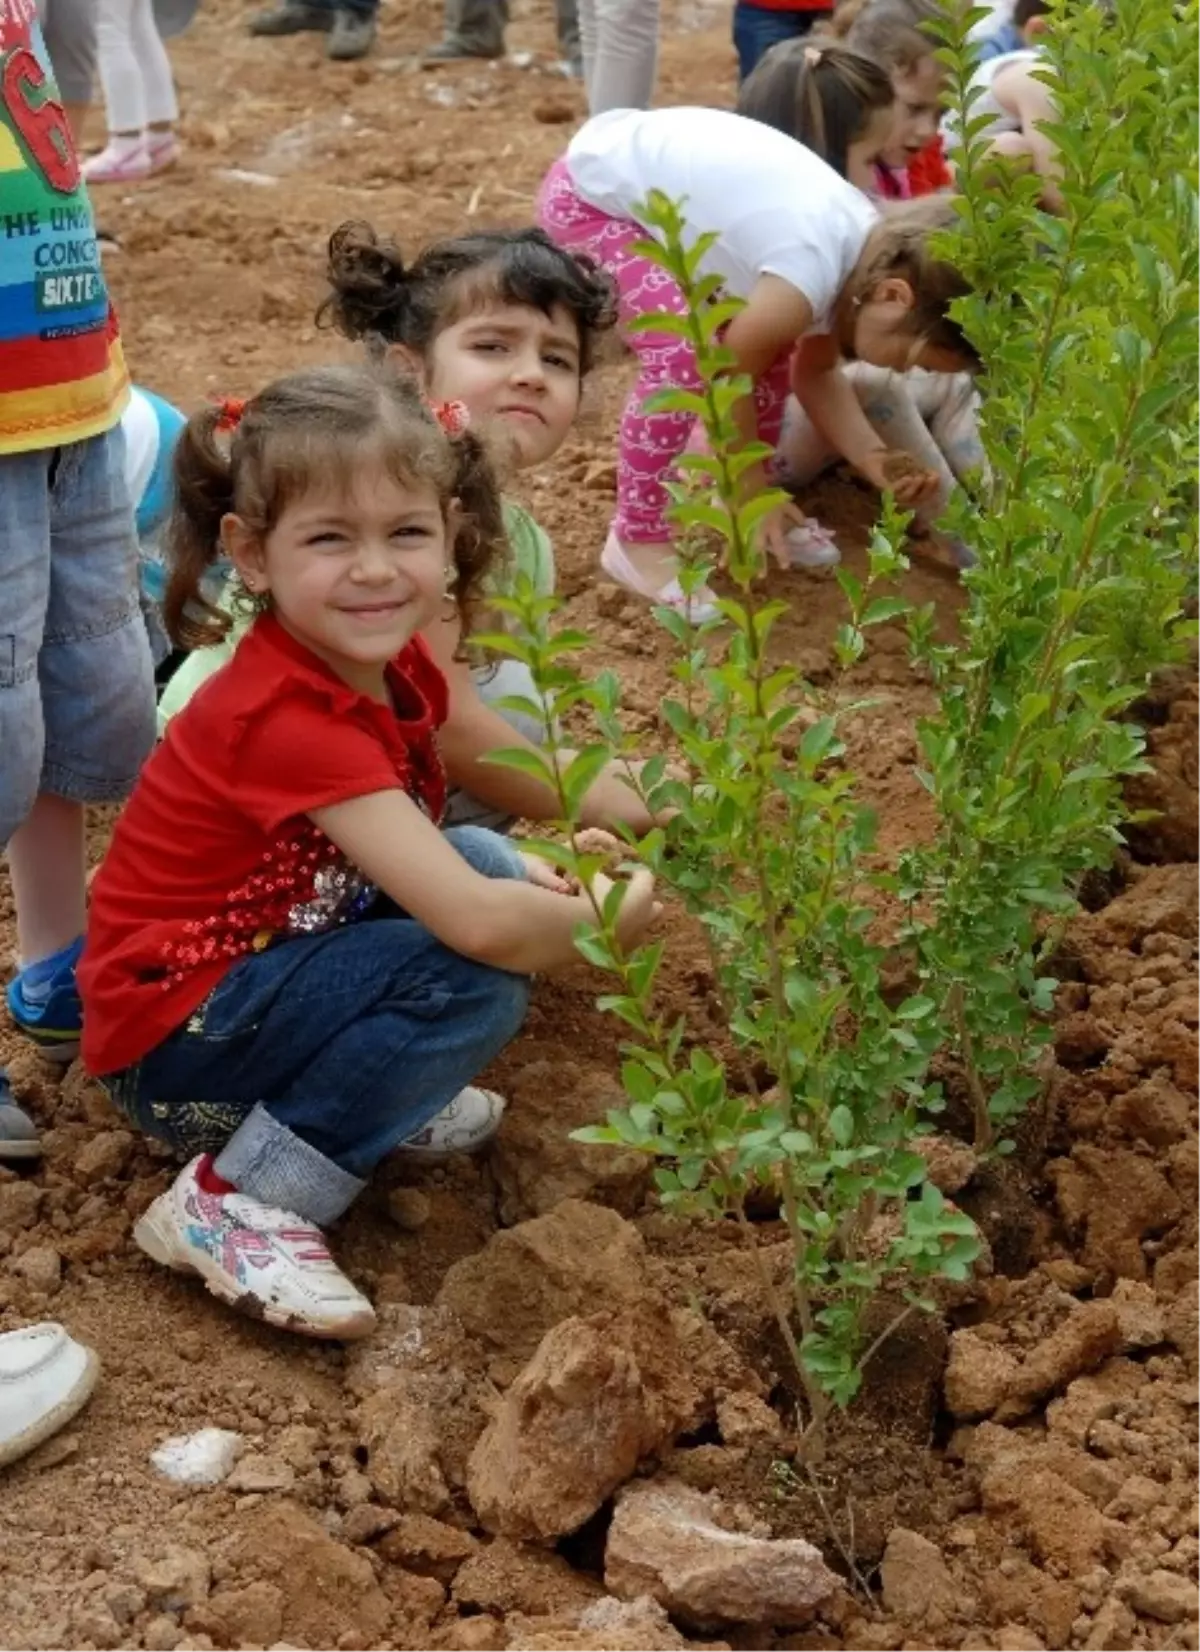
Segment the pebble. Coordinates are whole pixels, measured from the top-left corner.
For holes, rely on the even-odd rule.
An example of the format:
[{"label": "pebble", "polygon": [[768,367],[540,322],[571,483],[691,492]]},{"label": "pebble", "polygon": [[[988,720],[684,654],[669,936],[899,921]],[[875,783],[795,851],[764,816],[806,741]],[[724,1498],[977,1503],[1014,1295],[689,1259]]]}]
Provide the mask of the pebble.
[{"label": "pebble", "polygon": [[193,1485],[217,1485],[229,1475],[243,1444],[242,1436],[229,1429],[207,1428],[189,1435],[173,1436],[164,1441],[151,1455],[151,1463],[164,1476],[179,1483]]},{"label": "pebble", "polygon": [[53,1294],[60,1288],[62,1276],[62,1259],[57,1250],[48,1245],[35,1245],[23,1252],[11,1265],[12,1271],[22,1277],[36,1290],[48,1295]]},{"label": "pebble", "polygon": [[388,1211],[393,1222],[404,1231],[417,1232],[428,1223],[431,1213],[431,1204],[427,1195],[418,1188],[401,1186],[393,1189],[388,1196]]}]

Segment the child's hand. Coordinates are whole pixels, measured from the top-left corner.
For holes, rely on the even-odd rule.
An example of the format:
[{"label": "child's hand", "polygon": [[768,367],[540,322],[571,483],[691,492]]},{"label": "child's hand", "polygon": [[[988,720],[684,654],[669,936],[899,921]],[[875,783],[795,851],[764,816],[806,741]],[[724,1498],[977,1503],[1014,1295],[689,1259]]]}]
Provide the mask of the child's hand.
[{"label": "child's hand", "polygon": [[[654,881],[652,873],[644,868],[638,868],[628,879],[617,923],[617,938],[623,952],[627,953],[638,945],[645,932],[662,911],[661,904],[654,899]],[[592,896],[602,906],[615,880],[599,873],[592,881]]]},{"label": "child's hand", "polygon": [[881,492],[891,492],[899,505],[907,509],[916,508],[935,497],[941,484],[941,480],[936,470],[923,468],[906,451],[895,449],[880,449],[868,455],[859,467],[862,474]]},{"label": "child's hand", "polygon": [[789,568],[791,563],[787,538],[788,533],[796,529],[807,529],[810,525],[808,519],[798,505],[790,502],[778,507],[766,516],[759,525],[758,531],[761,548],[782,568]]},{"label": "child's hand", "polygon": [[550,863],[538,856],[521,853],[519,857],[523,864],[527,881],[532,885],[565,895],[573,894],[576,887]]}]

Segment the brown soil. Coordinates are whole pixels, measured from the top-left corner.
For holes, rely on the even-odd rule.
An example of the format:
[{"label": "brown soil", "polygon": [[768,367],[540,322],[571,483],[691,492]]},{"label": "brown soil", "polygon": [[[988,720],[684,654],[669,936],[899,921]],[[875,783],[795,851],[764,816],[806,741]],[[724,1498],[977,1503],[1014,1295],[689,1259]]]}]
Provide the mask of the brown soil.
[{"label": "brown soil", "polygon": [[[788,1384],[749,1260],[725,1226],[679,1227],[652,1208],[640,1159],[571,1145],[565,1131],[602,1113],[615,1093],[620,1028],[594,1011],[595,979],[583,969],[540,987],[527,1029],[490,1076],[511,1098],[511,1116],[491,1157],[418,1174],[388,1168],[336,1238],[340,1257],[382,1306],[380,1335],[355,1351],[311,1345],[238,1317],[145,1261],[129,1240],[131,1221],[173,1174],[157,1146],[133,1138],[77,1069],[61,1081],[2,1026],[0,1056],[46,1132],[45,1164],[27,1177],[0,1171],[0,1328],[55,1316],[102,1354],[104,1381],[72,1428],[5,1475],[0,1511],[0,1645],[8,1647],[611,1647],[685,1644],[659,1608],[617,1606],[600,1583],[613,1462],[721,1495],[734,1525],[813,1542],[878,1585],[872,1609],[846,1591],[799,1633],[724,1627],[735,1647],[1196,1647],[1196,868],[1194,690],[1188,677],[1166,686],[1152,709],[1160,778],[1138,794],[1170,812],[1133,843],[1142,860],[1100,892],[1067,941],[1051,1102],[1014,1163],[978,1176],[957,1193],[989,1233],[994,1272],[938,1318],[909,1323],[875,1360],[866,1393],[811,1482],[775,1472]],[[340,350],[312,325],[323,239],[346,216],[366,216],[409,245],[472,221],[519,221],[582,106],[579,92],[547,72],[554,45],[548,4],[519,6],[509,46],[534,50],[540,67],[470,65],[424,75],[411,67],[435,9],[404,0],[386,7],[382,46],[365,66],[327,66],[314,40],[250,43],[232,0],[209,0],[178,52],[186,156],[176,172],[123,198],[97,192],[100,219],[124,241],[110,268],[136,376],[187,406]],[[592,577],[612,489],[610,432],[628,372],[617,362],[597,372],[591,418],[528,495],[557,546],[561,586],[600,663],[619,669],[632,724],[653,747],[666,680],[664,643],[643,610]],[[849,728],[851,758],[881,816],[883,854],[928,827],[912,729],[930,694],[908,671],[902,635],[883,627],[853,681],[872,701]],[[668,12],[661,98],[721,102],[732,90],[725,6],[680,0]],[[246,1436],[233,1487],[187,1491],[159,1477],[148,1457],[165,1436],[217,1425]],[[775,576],[792,607],[776,641],[817,682],[827,675],[839,595],[827,576]],[[556,1548],[525,1541],[554,1522],[553,1453],[576,1448],[555,1408],[582,1391],[596,1420],[595,1452],[567,1490],[598,1513]],[[709,972],[689,930],[672,922],[664,989],[720,1035]],[[853,485],[833,479],[811,494],[856,567],[873,505]],[[935,568],[914,568],[905,589],[953,626],[955,584]],[[0,953],[12,947],[8,887],[0,881]],[[758,1230],[776,1272],[784,1257],[768,1220]],[[92,850],[101,855],[109,821],[97,813]]]}]

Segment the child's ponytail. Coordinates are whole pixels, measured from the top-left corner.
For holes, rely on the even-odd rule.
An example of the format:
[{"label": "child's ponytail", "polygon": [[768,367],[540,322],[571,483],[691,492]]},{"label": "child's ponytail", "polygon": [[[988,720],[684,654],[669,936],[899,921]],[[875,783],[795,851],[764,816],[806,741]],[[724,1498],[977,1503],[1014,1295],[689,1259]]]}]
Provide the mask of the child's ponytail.
[{"label": "child's ponytail", "polygon": [[409,280],[399,248],[391,241],[381,240],[373,228],[363,221],[347,221],[332,233],[328,246],[327,278],[331,290],[317,312],[317,325],[330,326],[352,340],[366,342],[373,353],[379,354],[387,344],[401,339],[405,330],[403,324],[409,296]]},{"label": "child's ponytail", "polygon": [[744,83],[738,97],[737,112],[801,142],[844,177],[849,167],[849,145],[862,136],[874,111],[891,109],[895,94],[887,71],[869,58],[850,50],[809,39],[801,39],[776,45],[763,58]]},{"label": "child's ponytail", "polygon": [[230,458],[217,441],[218,430],[227,427],[229,414],[223,406],[211,406],[190,417],[179,437],[174,456],[175,498],[168,534],[170,571],[163,601],[164,624],[174,645],[188,650],[220,642],[230,628],[231,620],[204,595],[204,580],[220,556],[220,524],[234,506],[233,476]]}]

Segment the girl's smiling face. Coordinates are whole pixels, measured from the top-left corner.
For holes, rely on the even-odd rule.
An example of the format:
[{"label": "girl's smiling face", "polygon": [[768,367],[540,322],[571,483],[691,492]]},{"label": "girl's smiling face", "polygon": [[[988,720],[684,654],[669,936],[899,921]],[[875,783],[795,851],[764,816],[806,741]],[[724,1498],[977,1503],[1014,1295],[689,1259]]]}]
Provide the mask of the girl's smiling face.
[{"label": "girl's smiling face", "polygon": [[906,70],[894,70],[891,75],[896,98],[893,111],[893,131],[881,158],[889,167],[903,168],[937,136],[942,109],[944,71],[933,55],[929,54],[920,58]]},{"label": "girl's smiling face", "polygon": [[458,400],[466,405],[475,424],[503,432],[510,461],[520,470],[543,462],[560,447],[578,413],[581,393],[581,365],[578,327],[568,310],[557,304],[548,315],[533,307],[499,303],[468,313],[438,333],[420,367],[427,393],[433,401]]},{"label": "girl's smiling face", "polygon": [[227,516],[222,523],[222,542],[250,592],[270,598],[270,607],[284,627],[352,686],[378,697],[382,694],[384,666],[438,614],[446,591],[450,534],[436,489],[424,480],[401,481],[381,462],[366,461],[348,480],[345,487],[317,486],[297,497],[262,540],[252,534],[238,516]]}]

